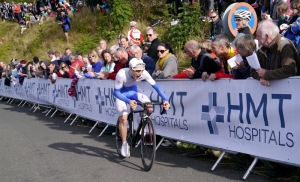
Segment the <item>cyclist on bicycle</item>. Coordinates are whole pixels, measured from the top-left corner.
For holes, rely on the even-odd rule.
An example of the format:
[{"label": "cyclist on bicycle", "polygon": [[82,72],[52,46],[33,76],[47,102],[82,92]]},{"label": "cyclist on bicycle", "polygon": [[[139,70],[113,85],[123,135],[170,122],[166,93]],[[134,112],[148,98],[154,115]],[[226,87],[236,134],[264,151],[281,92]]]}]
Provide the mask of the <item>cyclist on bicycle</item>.
[{"label": "cyclist on bicycle", "polygon": [[[120,122],[119,126],[120,135],[123,142],[121,149],[121,154],[125,157],[130,157],[130,149],[128,144],[126,140],[127,134],[127,118],[129,113],[127,109],[127,105],[128,103],[131,109],[135,110],[137,106],[137,102],[150,102],[149,98],[138,90],[136,83],[140,81],[145,80],[152,86],[163,99],[163,108],[167,110],[169,109],[170,105],[164,93],[149,74],[145,69],[145,64],[142,60],[137,58],[132,58],[129,63],[129,68],[124,68],[119,71],[116,76],[114,91],[114,94],[116,98],[116,105],[119,116],[119,120]],[[153,109],[152,107],[148,107],[148,116],[152,113]]]}]

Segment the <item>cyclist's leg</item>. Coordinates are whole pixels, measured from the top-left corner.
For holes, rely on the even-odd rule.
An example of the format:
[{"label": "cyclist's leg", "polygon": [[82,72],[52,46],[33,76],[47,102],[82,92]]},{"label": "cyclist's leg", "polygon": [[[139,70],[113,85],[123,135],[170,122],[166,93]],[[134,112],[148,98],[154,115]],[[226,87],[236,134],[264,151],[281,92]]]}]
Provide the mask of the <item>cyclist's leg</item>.
[{"label": "cyclist's leg", "polygon": [[125,102],[118,99],[116,99],[116,103],[117,111],[119,115],[119,118],[118,118],[120,122],[119,126],[116,127],[119,127],[120,135],[121,137],[123,142],[126,141],[127,133],[127,121],[128,115],[127,106]]}]

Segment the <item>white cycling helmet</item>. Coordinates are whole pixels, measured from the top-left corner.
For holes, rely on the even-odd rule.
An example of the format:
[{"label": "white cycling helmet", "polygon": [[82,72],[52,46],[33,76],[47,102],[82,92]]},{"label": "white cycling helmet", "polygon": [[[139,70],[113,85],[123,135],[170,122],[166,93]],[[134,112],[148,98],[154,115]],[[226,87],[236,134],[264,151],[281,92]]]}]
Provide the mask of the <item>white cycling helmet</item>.
[{"label": "white cycling helmet", "polygon": [[251,12],[244,10],[237,10],[234,15],[235,19],[241,18],[242,19],[248,19],[250,22],[251,18]]}]

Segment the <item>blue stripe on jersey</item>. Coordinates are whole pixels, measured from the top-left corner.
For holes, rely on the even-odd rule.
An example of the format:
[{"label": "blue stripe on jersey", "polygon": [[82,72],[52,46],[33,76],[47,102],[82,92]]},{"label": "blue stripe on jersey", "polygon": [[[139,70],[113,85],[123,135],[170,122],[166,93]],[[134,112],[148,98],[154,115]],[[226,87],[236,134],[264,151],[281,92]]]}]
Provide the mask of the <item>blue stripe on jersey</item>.
[{"label": "blue stripe on jersey", "polygon": [[168,100],[165,95],[164,93],[157,83],[156,83],[153,85],[152,86],[157,92],[160,96],[161,97],[163,98],[163,101],[168,101]]}]

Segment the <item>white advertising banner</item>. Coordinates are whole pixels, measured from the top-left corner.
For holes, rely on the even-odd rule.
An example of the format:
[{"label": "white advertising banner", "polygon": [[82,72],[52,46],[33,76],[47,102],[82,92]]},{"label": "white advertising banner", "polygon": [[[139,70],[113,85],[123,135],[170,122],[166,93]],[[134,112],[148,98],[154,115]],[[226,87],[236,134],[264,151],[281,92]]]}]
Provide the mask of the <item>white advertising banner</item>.
[{"label": "white advertising banner", "polygon": [[[160,115],[160,106],[154,106],[154,113],[150,116],[155,124],[157,134],[179,140],[226,150],[249,154],[294,165],[300,166],[300,131],[298,133],[300,113],[298,110],[300,105],[300,98],[298,90],[300,78],[290,78],[278,81],[272,81],[270,87],[265,87],[260,85],[259,81],[251,79],[243,80],[222,79],[214,82],[209,81],[205,82],[201,80],[170,80],[158,81],[158,83],[164,91],[169,100],[171,107],[166,115]],[[18,86],[17,92],[14,85],[10,89],[3,85],[4,80],[0,80],[0,95],[27,100],[51,104],[68,112],[98,121],[102,121],[110,124],[115,125],[118,116],[115,107],[115,100],[113,92],[114,81],[108,80],[96,80],[90,79],[80,80],[77,85],[77,99],[68,95],[71,79],[57,79],[56,84],[51,84],[49,80],[37,79],[25,79],[23,86]],[[140,82],[138,85],[152,101],[161,101],[161,99],[153,88],[146,82]],[[19,90],[23,90],[24,94],[17,94]]]}]

